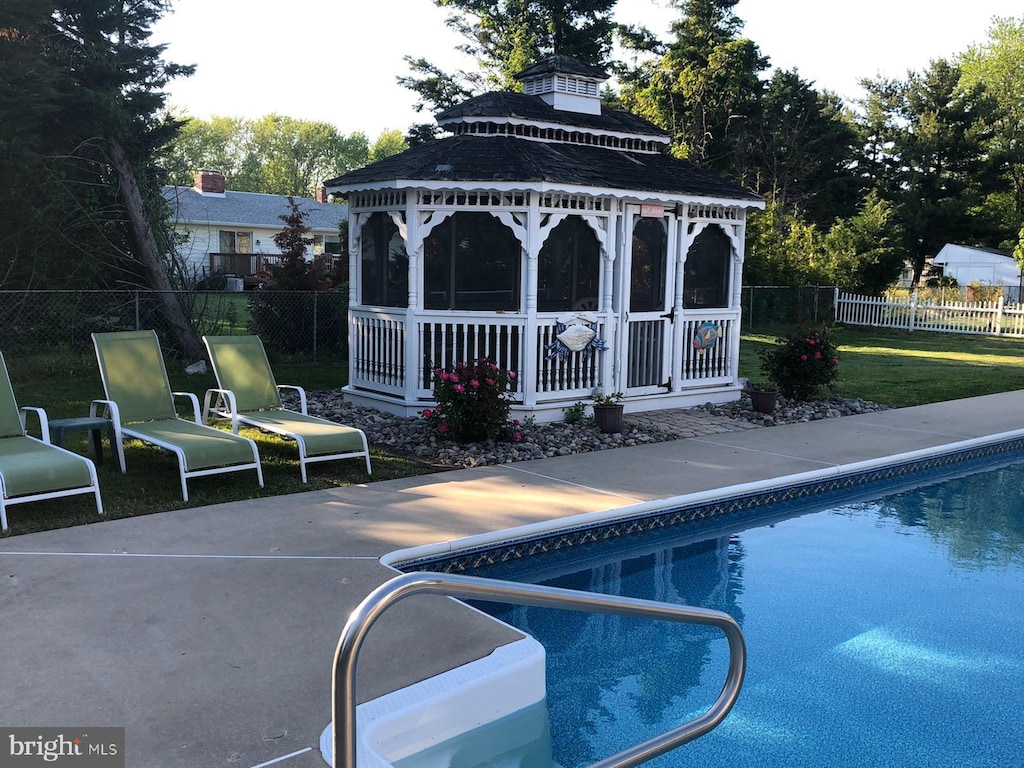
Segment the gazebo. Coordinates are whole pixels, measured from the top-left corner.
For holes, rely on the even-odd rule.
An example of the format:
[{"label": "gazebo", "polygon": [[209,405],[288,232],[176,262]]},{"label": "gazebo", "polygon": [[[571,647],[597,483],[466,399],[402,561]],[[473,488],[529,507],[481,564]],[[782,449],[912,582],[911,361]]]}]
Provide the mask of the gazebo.
[{"label": "gazebo", "polygon": [[436,115],[438,125],[451,134],[325,182],[328,193],[346,197],[349,205],[350,336],[348,400],[412,416],[431,404],[434,370],[483,357],[517,373],[514,410],[542,421],[560,419],[563,408],[601,393],[622,392],[627,412],[736,400],[740,390],[737,372],[745,221],[748,210],[764,207],[760,196],[666,153],[669,134],[633,114],[602,108],[599,91],[606,72],[556,54],[520,72],[524,93],[491,91]]}]

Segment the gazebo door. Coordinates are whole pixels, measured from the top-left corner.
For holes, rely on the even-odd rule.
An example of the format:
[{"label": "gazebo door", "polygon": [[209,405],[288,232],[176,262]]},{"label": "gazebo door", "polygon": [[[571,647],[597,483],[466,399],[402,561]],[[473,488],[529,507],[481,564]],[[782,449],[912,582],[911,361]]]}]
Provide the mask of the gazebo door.
[{"label": "gazebo door", "polygon": [[637,395],[664,392],[669,385],[671,337],[671,312],[672,265],[668,259],[670,226],[661,206],[628,206],[627,211],[627,233],[623,275],[627,305],[625,314],[627,346],[624,363],[626,394]]}]

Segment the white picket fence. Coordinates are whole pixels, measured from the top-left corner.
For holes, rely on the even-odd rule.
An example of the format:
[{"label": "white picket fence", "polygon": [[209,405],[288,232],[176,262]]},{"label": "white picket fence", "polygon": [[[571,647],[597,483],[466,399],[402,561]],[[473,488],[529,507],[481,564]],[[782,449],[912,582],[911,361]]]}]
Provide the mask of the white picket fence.
[{"label": "white picket fence", "polygon": [[906,299],[863,296],[837,291],[835,303],[836,321],[843,324],[910,330],[922,330],[940,332],[1024,337],[1024,305],[1006,305],[1002,296],[997,301],[981,302],[937,302],[919,299],[915,291]]}]

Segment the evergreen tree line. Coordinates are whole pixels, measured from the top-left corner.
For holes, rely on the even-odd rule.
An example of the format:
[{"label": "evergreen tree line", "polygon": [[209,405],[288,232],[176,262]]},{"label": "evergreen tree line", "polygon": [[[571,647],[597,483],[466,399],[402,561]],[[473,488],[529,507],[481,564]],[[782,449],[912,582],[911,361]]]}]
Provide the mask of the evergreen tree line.
[{"label": "evergreen tree line", "polygon": [[[1024,215],[1024,19],[993,19],[986,40],[949,60],[940,58],[903,79],[863,79],[866,98],[852,104],[802,78],[797,70],[773,71],[755,42],[742,35],[743,22],[733,11],[739,0],[672,0],[678,16],[665,40],[645,28],[612,23],[615,0],[433,0],[451,11],[447,23],[466,37],[462,50],[480,63],[478,70],[446,73],[426,59],[407,57],[412,74],[398,80],[418,94],[420,111],[439,111],[483,90],[519,88],[512,75],[537,58],[557,51],[611,71],[619,83],[619,92],[604,91],[605,104],[637,113],[672,134],[672,153],[742,184],[766,197],[766,210],[749,218],[745,281],[757,285],[833,284],[878,293],[897,279],[905,260],[913,264],[916,279],[921,278],[927,260],[947,242],[1022,251]],[[429,140],[436,130],[426,122],[410,129],[410,142]]]}]

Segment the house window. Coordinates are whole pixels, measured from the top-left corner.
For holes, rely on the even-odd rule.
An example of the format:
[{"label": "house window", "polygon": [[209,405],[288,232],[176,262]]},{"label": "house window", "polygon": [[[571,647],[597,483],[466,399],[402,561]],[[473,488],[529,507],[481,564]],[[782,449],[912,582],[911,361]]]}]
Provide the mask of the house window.
[{"label": "house window", "polygon": [[667,234],[663,218],[645,218],[636,219],[632,236],[632,255],[630,267],[630,312],[664,311],[666,300]]},{"label": "house window", "polygon": [[592,228],[579,216],[570,216],[563,220],[551,231],[540,251],[538,268],[538,310],[543,311],[594,310],[598,308],[600,265],[600,245]]},{"label": "house window", "polygon": [[234,253],[247,254],[252,253],[252,232],[247,232],[227,231],[221,230],[219,233],[219,253]]},{"label": "house window", "polygon": [[511,230],[490,214],[457,212],[433,228],[424,242],[424,305],[426,309],[495,310],[516,311],[520,305],[520,277],[521,247]]},{"label": "house window", "polygon": [[397,226],[388,214],[379,212],[373,214],[360,231],[361,249],[361,301],[362,305],[404,307],[408,306],[408,258],[406,248]]},{"label": "house window", "polygon": [[724,308],[729,306],[729,287],[731,267],[731,242],[719,226],[708,226],[696,237],[687,254],[684,267],[683,290],[683,308]]}]

